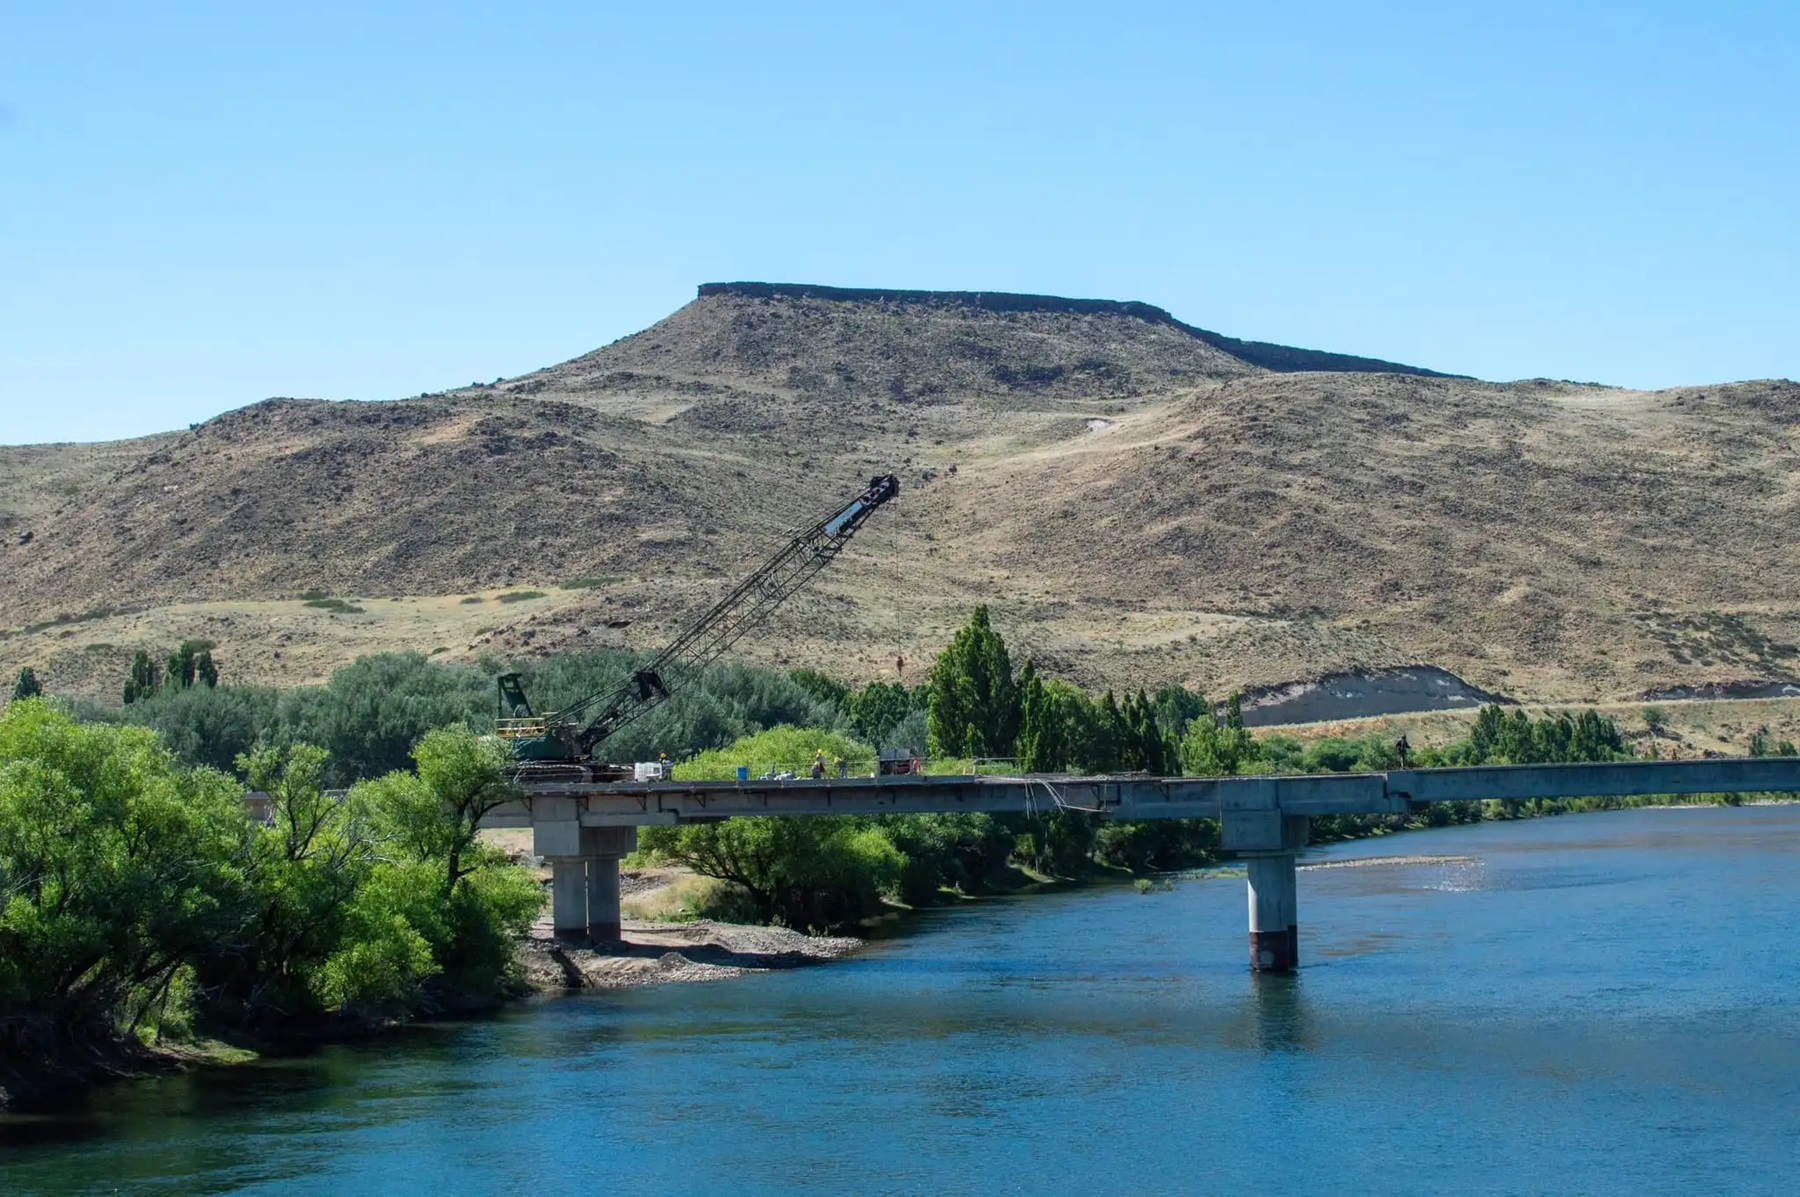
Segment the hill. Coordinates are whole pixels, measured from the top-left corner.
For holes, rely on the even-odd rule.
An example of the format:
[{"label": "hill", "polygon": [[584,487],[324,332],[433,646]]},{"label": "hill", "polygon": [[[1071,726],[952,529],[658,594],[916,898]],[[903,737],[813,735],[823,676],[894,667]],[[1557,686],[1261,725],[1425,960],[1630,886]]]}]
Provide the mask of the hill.
[{"label": "hill", "polygon": [[1795,676],[1800,660],[1800,386],[1775,380],[1644,393],[1544,381],[1496,384],[1361,358],[1241,341],[1191,327],[1150,305],[980,293],[883,292],[768,284],[714,284],[666,320],[597,351],[518,379],[380,404],[268,399],[185,431],[116,445],[0,447],[0,668],[32,663],[55,690],[110,692],[135,646],[212,638],[229,672],[270,681],[310,681],[359,651],[398,646],[461,657],[619,643],[651,646],[764,552],[770,538],[887,468],[902,473],[906,490],[814,587],[742,646],[749,656],[862,677],[890,675],[900,654],[918,671],[974,602],[989,602],[1009,640],[1053,669],[1093,685],[1183,681],[1215,692],[1359,667],[1436,663],[1483,687],[1535,700],[1623,699],[1670,686]]}]

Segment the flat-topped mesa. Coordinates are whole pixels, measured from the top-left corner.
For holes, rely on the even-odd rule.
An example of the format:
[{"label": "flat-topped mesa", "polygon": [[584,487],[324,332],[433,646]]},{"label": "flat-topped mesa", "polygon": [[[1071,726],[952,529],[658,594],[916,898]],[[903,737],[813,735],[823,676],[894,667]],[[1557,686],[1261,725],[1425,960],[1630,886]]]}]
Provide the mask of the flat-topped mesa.
[{"label": "flat-topped mesa", "polygon": [[1162,308],[1142,302],[1075,298],[1007,292],[934,291],[834,287],[825,285],[739,281],[700,284],[697,298],[723,297],[818,300],[830,302],[961,308],[1000,313],[1049,313],[1120,316],[1176,329],[1248,364],[1276,372],[1386,373],[1445,378],[1465,377],[1378,359],[1238,339],[1186,324]]}]

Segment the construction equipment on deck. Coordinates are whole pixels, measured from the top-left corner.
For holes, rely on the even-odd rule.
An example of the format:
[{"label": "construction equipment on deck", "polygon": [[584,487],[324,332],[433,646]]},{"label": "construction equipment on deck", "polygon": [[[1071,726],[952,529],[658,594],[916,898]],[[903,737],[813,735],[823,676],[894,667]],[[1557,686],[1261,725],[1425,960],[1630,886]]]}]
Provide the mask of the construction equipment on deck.
[{"label": "construction equipment on deck", "polygon": [[[892,474],[872,478],[864,491],[835,512],[793,533],[785,545],[727,596],[683,630],[666,648],[615,688],[588,696],[562,709],[542,715],[534,713],[517,672],[498,677],[499,715],[496,734],[511,744],[522,776],[611,780],[612,768],[591,763],[594,749],[621,728],[661,704],[677,686],[725,653],[735,642],[831,562],[874,510],[898,495],[899,479]],[[620,778],[632,776],[626,766]]]}]

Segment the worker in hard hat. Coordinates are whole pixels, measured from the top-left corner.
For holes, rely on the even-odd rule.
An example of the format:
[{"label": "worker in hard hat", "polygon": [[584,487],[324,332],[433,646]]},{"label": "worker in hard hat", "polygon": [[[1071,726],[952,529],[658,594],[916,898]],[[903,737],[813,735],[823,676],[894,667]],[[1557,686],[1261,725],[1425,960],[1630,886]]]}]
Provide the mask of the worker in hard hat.
[{"label": "worker in hard hat", "polygon": [[816,750],[811,772],[814,779],[823,779],[826,773],[825,750],[821,749]]},{"label": "worker in hard hat", "polygon": [[846,779],[848,776],[848,764],[846,760],[842,755],[836,757],[834,764],[836,776],[841,779]]}]

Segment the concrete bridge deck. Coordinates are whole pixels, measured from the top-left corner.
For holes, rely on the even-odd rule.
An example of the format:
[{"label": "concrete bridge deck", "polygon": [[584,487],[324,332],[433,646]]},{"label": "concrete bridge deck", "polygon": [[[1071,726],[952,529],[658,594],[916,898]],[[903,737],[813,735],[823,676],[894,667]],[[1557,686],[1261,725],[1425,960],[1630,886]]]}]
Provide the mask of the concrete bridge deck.
[{"label": "concrete bridge deck", "polygon": [[1310,816],[1409,812],[1430,802],[1577,797],[1800,792],[1800,758],[1719,758],[1706,760],[1394,770],[1386,773],[1224,778],[1092,777],[890,777],[823,780],[540,784],[486,817],[484,826],[533,828],[535,853],[552,863],[553,925],[561,936],[616,939],[619,932],[618,860],[636,847],[636,827],[714,821],[738,816],[969,812],[1028,813],[1072,808],[1123,820],[1205,817],[1221,819],[1222,847],[1247,861],[1251,963],[1256,971],[1290,971],[1298,964],[1295,854],[1306,844]]}]

